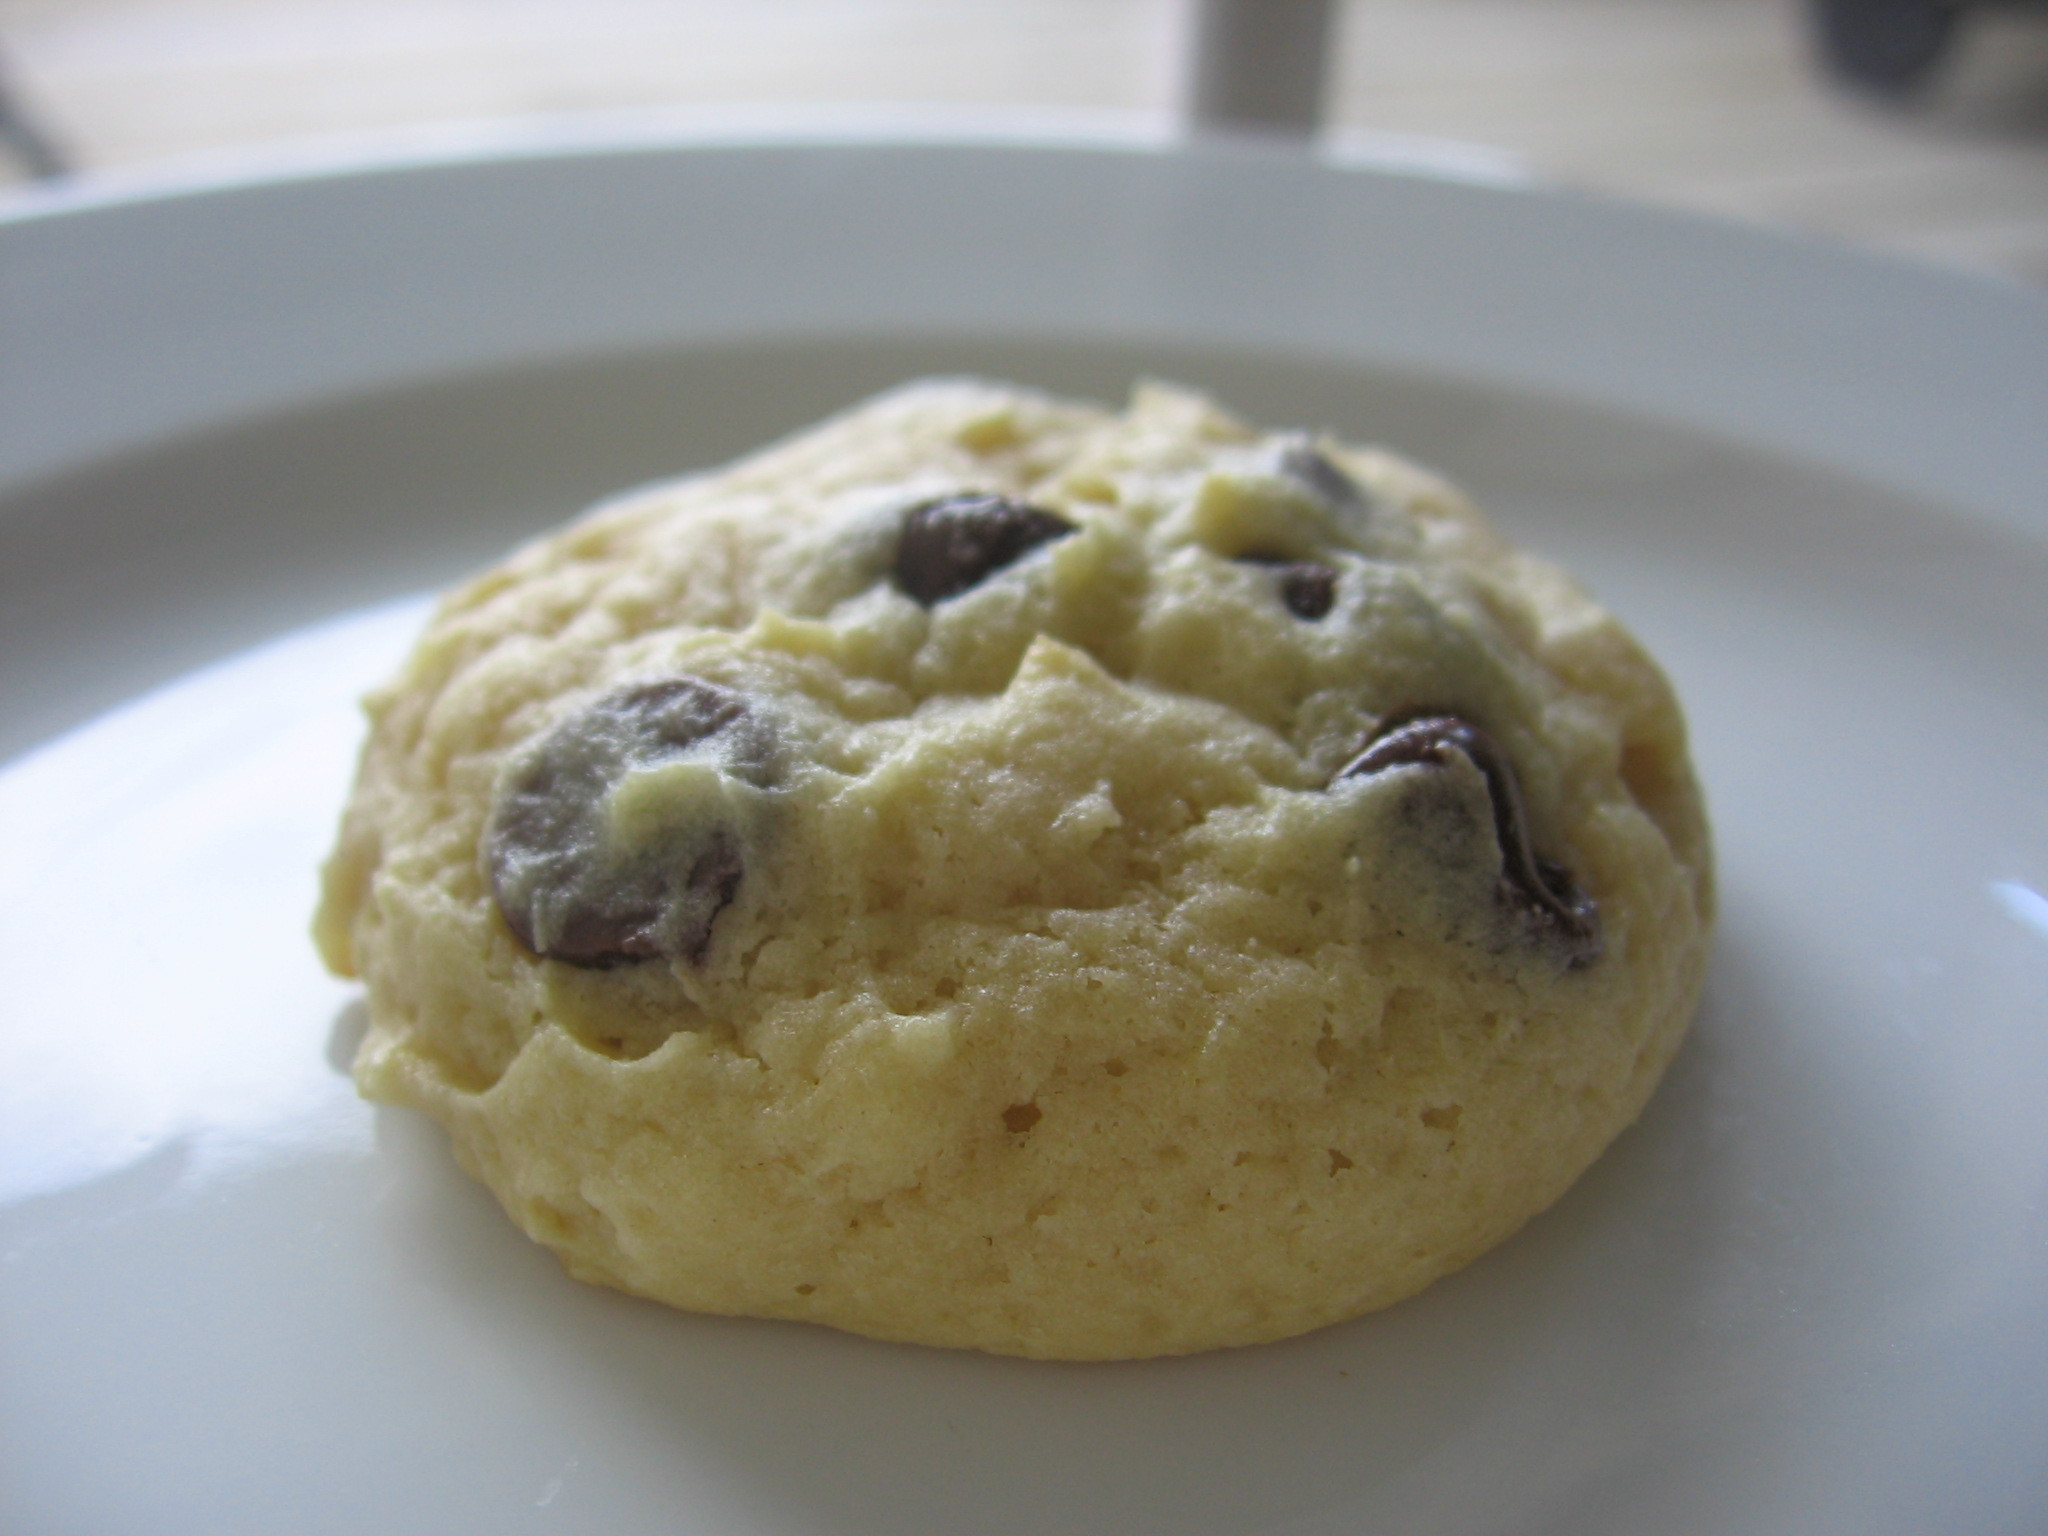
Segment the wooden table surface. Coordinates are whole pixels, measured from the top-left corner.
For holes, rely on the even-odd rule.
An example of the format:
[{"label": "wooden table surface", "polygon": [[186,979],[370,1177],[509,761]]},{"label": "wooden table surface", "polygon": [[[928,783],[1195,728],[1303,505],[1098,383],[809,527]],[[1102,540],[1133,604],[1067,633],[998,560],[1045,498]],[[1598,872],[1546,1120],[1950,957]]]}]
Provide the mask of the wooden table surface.
[{"label": "wooden table surface", "polygon": [[[556,113],[826,102],[970,104],[1116,111],[1167,123],[1180,108],[1190,25],[1184,0],[415,0],[0,0],[0,62],[13,100],[85,177],[272,147],[458,122]],[[1339,16],[1330,115],[1337,131],[1469,144],[1559,182],[1793,227],[2048,285],[2048,11],[1967,13],[1959,45],[1918,100],[1884,107],[1824,84],[1809,61],[1796,0],[1348,0]],[[22,172],[0,164],[0,207]]]}]

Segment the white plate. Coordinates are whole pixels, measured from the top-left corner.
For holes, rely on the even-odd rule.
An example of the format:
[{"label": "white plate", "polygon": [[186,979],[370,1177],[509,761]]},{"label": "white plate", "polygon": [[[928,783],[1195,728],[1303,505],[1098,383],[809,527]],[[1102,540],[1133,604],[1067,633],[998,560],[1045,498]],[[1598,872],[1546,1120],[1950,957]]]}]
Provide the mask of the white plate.
[{"label": "white plate", "polygon": [[[20,752],[0,784],[0,1524],[10,1531],[757,1532],[1969,1532],[2035,1529],[2048,1501],[2048,895],[2048,301],[2011,289],[1589,200],[1336,170],[1252,150],[1191,154],[849,143],[590,148],[44,209],[0,226],[0,751]],[[1518,536],[1577,565],[1667,661],[1688,703],[1720,833],[1726,912],[1703,1018],[1647,1116],[1562,1204],[1485,1260],[1393,1311],[1271,1348],[1124,1366],[1048,1366],[877,1344],[810,1328],[688,1317],[570,1282],[451,1167],[431,1127],[355,1100],[341,1072],[360,1018],[304,942],[313,875],[351,766],[354,696],[401,653],[424,589],[607,488],[724,456],[873,387],[931,368],[972,368],[1112,397],[1143,371],[1206,385],[1257,418],[1385,439],[1462,477]]]}]

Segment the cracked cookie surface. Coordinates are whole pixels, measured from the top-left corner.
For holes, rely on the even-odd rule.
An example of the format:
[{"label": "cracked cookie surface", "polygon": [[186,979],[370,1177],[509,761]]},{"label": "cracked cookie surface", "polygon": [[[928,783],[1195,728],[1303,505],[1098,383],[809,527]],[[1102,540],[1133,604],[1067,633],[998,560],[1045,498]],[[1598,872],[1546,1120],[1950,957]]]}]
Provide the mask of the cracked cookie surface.
[{"label": "cracked cookie surface", "polygon": [[809,1319],[877,1336],[1065,1359],[1140,1356],[1275,1339],[1396,1301],[1494,1245],[1554,1199],[1640,1110],[1681,1037],[1699,992],[1713,897],[1706,829],[1672,692],[1636,642],[1557,570],[1510,549],[1451,487],[1385,452],[1251,429],[1194,395],[1144,386],[1121,414],[975,380],[910,384],[732,466],[607,503],[447,597],[402,673],[367,702],[372,726],[315,927],[329,965],[366,980],[373,1023],[355,1067],[364,1092],[440,1119],[463,1163],[577,1275],[697,1310]]}]

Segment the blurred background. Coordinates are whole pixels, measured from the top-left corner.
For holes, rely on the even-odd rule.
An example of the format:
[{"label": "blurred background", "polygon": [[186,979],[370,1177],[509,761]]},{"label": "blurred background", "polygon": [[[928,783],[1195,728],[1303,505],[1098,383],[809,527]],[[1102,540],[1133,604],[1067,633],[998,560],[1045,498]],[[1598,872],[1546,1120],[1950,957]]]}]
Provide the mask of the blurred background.
[{"label": "blurred background", "polygon": [[[849,105],[1031,114],[1046,122],[1165,134],[1183,119],[1204,0],[354,0],[0,0],[0,208],[42,175],[126,181],[436,140],[510,122],[585,128]],[[2048,2],[2026,0],[1330,0],[1322,117],[1329,146],[1508,178],[1519,175],[1756,220],[2048,285]]]}]

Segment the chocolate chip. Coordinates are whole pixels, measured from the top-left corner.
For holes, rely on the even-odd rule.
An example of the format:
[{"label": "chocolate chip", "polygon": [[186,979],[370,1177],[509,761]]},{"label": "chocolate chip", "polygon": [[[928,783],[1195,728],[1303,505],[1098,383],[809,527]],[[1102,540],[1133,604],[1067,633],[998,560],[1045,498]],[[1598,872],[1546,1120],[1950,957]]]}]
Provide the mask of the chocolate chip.
[{"label": "chocolate chip", "polygon": [[1278,576],[1282,601],[1291,613],[1304,620],[1316,621],[1327,615],[1334,603],[1338,573],[1334,568],[1317,561],[1292,559],[1280,554],[1249,553],[1236,557],[1242,561],[1274,568]]},{"label": "chocolate chip", "polygon": [[1487,783],[1507,893],[1533,927],[1565,945],[1570,969],[1584,968],[1599,958],[1602,948],[1596,906],[1561,865],[1536,855],[1531,847],[1518,780],[1511,763],[1489,735],[1456,715],[1412,712],[1391,719],[1332,780],[1371,774],[1406,765],[1444,765],[1452,753],[1464,756],[1480,770]]},{"label": "chocolate chip", "polygon": [[617,689],[575,712],[513,760],[502,777],[484,840],[483,861],[500,911],[514,935],[530,952],[593,969],[658,957],[701,962],[717,917],[735,898],[745,874],[744,838],[729,817],[698,804],[668,823],[620,835],[612,824],[613,796],[631,774],[688,760],[757,787],[767,778],[770,745],[741,695],[727,688],[687,675]]},{"label": "chocolate chip", "polygon": [[1358,485],[1326,456],[1305,440],[1297,440],[1287,444],[1282,450],[1279,461],[1281,472],[1305,484],[1326,502],[1339,507],[1363,507],[1366,503],[1365,495]]},{"label": "chocolate chip", "polygon": [[972,588],[994,572],[1014,562],[1034,548],[1077,532],[1077,526],[1059,514],[997,495],[962,494],[919,505],[905,515],[892,573],[899,588],[926,608]]}]

